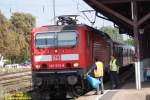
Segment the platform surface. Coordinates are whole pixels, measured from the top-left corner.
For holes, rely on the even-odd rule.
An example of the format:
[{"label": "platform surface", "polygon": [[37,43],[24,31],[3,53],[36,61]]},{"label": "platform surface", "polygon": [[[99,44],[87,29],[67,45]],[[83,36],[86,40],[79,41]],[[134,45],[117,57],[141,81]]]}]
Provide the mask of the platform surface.
[{"label": "platform surface", "polygon": [[85,95],[78,98],[75,100],[150,100],[150,82],[146,82],[142,83],[142,89],[140,90],[136,90],[135,84],[133,81],[132,83],[128,83],[123,86],[119,89],[115,89],[111,90],[107,89],[105,90],[104,94],[94,95],[95,91],[91,91],[86,94]]}]

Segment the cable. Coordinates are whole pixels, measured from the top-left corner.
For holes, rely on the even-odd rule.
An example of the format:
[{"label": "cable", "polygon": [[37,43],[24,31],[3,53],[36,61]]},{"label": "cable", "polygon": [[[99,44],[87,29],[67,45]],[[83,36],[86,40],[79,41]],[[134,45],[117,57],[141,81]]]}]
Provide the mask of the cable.
[{"label": "cable", "polygon": [[72,0],[74,2],[78,5],[78,8],[79,10],[79,6],[85,9],[88,9],[82,5],[79,1],[79,0],[78,1]]}]

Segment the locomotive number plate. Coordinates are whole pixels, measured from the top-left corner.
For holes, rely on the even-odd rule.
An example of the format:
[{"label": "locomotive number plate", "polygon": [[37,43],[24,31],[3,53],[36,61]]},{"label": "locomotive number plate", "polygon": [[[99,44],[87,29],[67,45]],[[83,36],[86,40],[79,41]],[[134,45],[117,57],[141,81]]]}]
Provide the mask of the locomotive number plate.
[{"label": "locomotive number plate", "polygon": [[61,56],[59,55],[53,55],[52,58],[53,61],[60,61],[61,60]]}]

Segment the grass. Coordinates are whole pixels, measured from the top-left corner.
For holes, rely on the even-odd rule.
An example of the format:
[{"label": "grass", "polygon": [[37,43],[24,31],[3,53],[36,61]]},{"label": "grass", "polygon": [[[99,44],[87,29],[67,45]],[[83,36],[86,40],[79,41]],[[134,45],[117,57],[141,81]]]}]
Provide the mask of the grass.
[{"label": "grass", "polygon": [[4,95],[6,96],[2,99],[5,100],[31,100],[31,97],[29,96],[25,93],[20,91],[16,91],[13,95],[11,94]]}]

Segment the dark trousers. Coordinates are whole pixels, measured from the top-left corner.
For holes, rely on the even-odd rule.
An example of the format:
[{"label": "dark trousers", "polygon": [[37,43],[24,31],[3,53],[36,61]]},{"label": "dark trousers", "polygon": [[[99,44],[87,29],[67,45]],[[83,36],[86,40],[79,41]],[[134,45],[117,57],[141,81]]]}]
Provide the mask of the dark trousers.
[{"label": "dark trousers", "polygon": [[118,87],[119,83],[119,80],[117,71],[110,71],[110,88],[112,89]]}]

